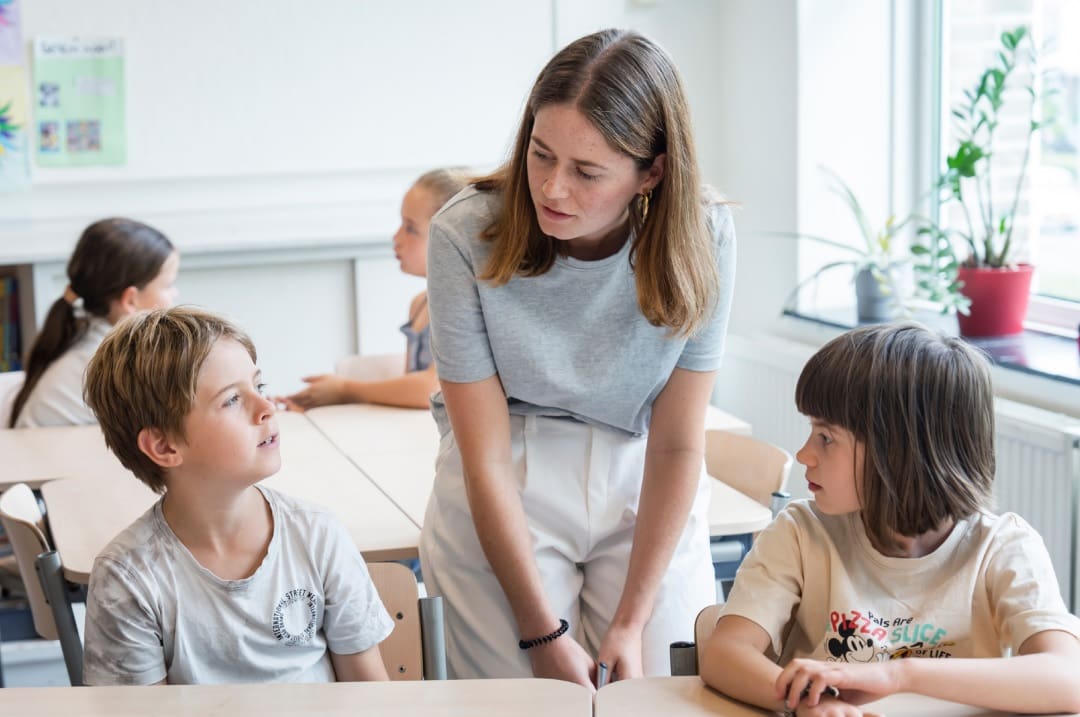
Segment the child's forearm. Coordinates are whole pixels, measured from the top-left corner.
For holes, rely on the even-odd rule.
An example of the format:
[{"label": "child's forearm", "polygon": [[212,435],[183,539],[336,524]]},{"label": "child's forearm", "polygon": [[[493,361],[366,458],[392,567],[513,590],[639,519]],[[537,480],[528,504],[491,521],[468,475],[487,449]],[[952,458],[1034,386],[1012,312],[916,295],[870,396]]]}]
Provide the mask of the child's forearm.
[{"label": "child's forearm", "polygon": [[1067,657],[1052,653],[1038,653],[1007,658],[975,659],[903,659],[890,664],[898,673],[899,691],[917,693],[932,697],[1007,712],[1033,713],[1080,712],[1080,685],[1076,678],[1080,665]]},{"label": "child's forearm", "polygon": [[412,408],[428,408],[430,395],[438,389],[438,379],[432,371],[417,371],[383,381],[359,381],[349,380],[345,382],[346,403],[365,403]]},{"label": "child's forearm", "polygon": [[781,671],[780,667],[753,646],[745,644],[718,644],[719,640],[711,639],[706,647],[700,671],[702,679],[710,686],[735,699],[773,711],[783,712],[786,708],[775,692],[775,682]]}]

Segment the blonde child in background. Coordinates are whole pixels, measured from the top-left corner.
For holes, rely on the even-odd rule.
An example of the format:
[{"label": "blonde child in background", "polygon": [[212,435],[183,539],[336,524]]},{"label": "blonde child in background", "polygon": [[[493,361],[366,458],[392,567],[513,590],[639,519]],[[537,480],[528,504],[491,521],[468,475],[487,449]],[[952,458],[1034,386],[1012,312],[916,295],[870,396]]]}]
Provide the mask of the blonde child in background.
[{"label": "blonde child in background", "polygon": [[170,242],[162,233],[140,222],[122,218],[100,220],[86,228],[77,243],[67,266],[68,286],[63,296],[54,302],[28,356],[25,382],[15,399],[9,425],[16,428],[94,423],[95,418],[82,399],[84,371],[90,358],[114,323],[135,311],[170,307],[178,294],[174,286],[179,268],[179,256]]},{"label": "blonde child in background", "polygon": [[[371,403],[414,408],[427,408],[430,395],[438,389],[438,381],[431,355],[427,295],[424,290],[411,301],[407,322],[400,328],[407,338],[405,371],[404,375],[380,381],[361,381],[330,374],[305,377],[306,388],[283,399],[290,408],[302,410],[318,406],[345,403]],[[426,259],[429,222],[434,214],[453,196],[466,186],[468,177],[462,169],[435,169],[420,176],[403,198],[401,209],[401,224],[393,238],[394,251],[403,272],[412,276],[427,277]]]},{"label": "blonde child in background", "polygon": [[1019,515],[989,513],[995,464],[993,398],[989,365],[982,355],[959,339],[942,337],[914,323],[858,328],[828,343],[805,365],[795,390],[798,409],[811,420],[811,435],[796,457],[804,465],[813,500],[793,502],[758,539],[737,575],[734,588],[704,652],[701,673],[707,683],[730,696],[773,710],[790,710],[799,715],[861,715],[860,705],[902,691],[1009,712],[1080,712],[1080,683],[1075,679],[1080,661],[1080,620],[1066,611],[1044,542]]},{"label": "blonde child in background", "polygon": [[98,554],[91,573],[85,631],[84,680],[89,685],[170,683],[315,682],[388,679],[377,646],[393,629],[358,550],[342,524],[330,512],[256,484],[280,469],[279,435],[273,402],[265,396],[252,342],[240,329],[212,314],[189,306],[132,315],[108,335],[87,367],[86,400],[97,415],[108,446],[128,469],[163,498]]}]

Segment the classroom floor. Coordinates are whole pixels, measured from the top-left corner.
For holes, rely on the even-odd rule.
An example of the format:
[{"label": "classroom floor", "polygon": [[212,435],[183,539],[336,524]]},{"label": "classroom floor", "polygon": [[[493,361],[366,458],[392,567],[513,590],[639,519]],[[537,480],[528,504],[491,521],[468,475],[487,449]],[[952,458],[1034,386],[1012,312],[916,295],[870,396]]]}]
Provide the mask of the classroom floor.
[{"label": "classroom floor", "polygon": [[[2,660],[4,683],[6,687],[69,686],[69,681],[59,642],[42,640],[0,642],[0,660]],[[85,617],[85,604],[75,603],[72,607],[80,634],[82,634]]]}]

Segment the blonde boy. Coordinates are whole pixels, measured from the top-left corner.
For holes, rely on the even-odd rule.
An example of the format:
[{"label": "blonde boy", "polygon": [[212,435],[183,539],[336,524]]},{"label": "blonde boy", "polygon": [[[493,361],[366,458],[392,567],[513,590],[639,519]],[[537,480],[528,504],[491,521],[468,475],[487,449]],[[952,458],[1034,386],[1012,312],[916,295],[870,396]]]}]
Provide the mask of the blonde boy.
[{"label": "blonde boy", "polygon": [[280,681],[309,682],[387,678],[377,646],[393,626],[373,586],[361,556],[340,522],[324,509],[311,506],[256,484],[280,469],[279,438],[273,403],[265,397],[253,343],[239,328],[212,314],[190,306],[142,313],[120,322],[103,342],[86,369],[85,399],[97,416],[108,445],[123,464],[162,498],[97,556],[91,575],[85,632],[84,677],[86,684],[181,684]]}]

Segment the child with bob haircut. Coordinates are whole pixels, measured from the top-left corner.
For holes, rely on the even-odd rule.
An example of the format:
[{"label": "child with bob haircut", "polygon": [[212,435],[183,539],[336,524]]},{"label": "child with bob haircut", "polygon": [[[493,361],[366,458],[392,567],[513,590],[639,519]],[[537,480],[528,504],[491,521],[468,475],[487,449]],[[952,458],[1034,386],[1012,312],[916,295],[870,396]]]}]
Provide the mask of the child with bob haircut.
[{"label": "child with bob haircut", "polygon": [[186,684],[278,681],[307,682],[388,679],[377,647],[393,626],[376,592],[362,558],[343,525],[328,512],[256,484],[280,469],[279,438],[273,402],[266,397],[252,342],[243,331],[222,318],[193,307],[180,307],[137,314],[118,324],[97,350],[87,369],[85,398],[99,420],[107,444],[129,470],[163,498],[106,546],[95,561],[90,578],[85,635],[84,676],[86,684]]},{"label": "child with bob haircut", "polygon": [[959,339],[940,336],[913,322],[859,328],[830,341],[805,365],[796,387],[796,405],[811,422],[811,435],[796,457],[804,466],[813,501],[795,501],[761,534],[737,575],[734,588],[704,652],[701,673],[707,683],[736,699],[795,715],[862,715],[859,705],[899,692],[911,692],[1006,712],[1080,712],[1080,685],[1075,678],[1080,659],[1080,620],[1066,611],[1045,545],[1036,531],[1017,515],[989,513],[995,464],[993,398],[989,365],[982,355]]}]

